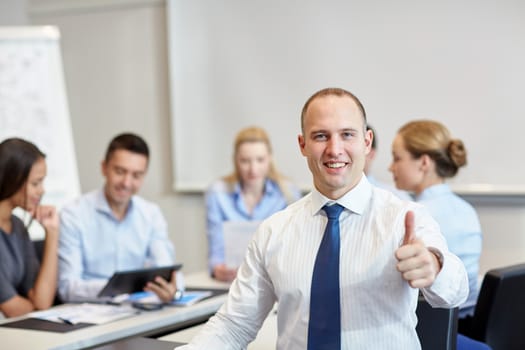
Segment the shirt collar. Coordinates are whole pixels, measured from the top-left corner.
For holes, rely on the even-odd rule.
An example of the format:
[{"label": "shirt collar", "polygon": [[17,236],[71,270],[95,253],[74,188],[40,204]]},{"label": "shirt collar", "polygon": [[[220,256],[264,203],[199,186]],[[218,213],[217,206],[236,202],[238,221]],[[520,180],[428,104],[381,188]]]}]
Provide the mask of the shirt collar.
[{"label": "shirt collar", "polygon": [[437,184],[429,187],[425,189],[422,193],[415,197],[416,202],[417,201],[424,200],[429,198],[433,198],[440,195],[449,193],[452,191],[451,190],[448,184],[442,183],[444,184]]},{"label": "shirt collar", "polygon": [[366,177],[363,175],[357,185],[341,197],[336,200],[332,200],[323,195],[315,187],[312,193],[312,214],[315,215],[321,210],[323,206],[329,203],[337,203],[341,205],[346,209],[357,214],[362,215],[369,204],[372,194],[372,186]]},{"label": "shirt collar", "polygon": [[[264,196],[268,196],[273,194],[279,191],[277,184],[273,181],[269,179],[266,179],[265,182],[264,186],[263,193]],[[238,181],[234,186],[233,193],[234,193],[236,197],[240,197],[242,189],[241,188],[240,182]]]},{"label": "shirt collar", "polygon": [[[114,215],[110,207],[104,192],[104,188],[98,190],[95,200],[95,207],[97,211],[104,213],[113,217],[114,217]],[[127,209],[126,215],[132,210],[133,206],[133,197],[134,199],[133,195],[130,200],[130,202]]]}]

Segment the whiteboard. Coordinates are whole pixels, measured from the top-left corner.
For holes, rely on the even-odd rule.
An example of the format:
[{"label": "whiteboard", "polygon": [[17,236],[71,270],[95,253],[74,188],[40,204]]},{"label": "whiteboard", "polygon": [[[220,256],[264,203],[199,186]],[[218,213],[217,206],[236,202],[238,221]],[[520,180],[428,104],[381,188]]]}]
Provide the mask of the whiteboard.
[{"label": "whiteboard", "polygon": [[214,178],[232,171],[231,151],[234,135],[242,127],[255,124],[265,127],[271,135],[278,168],[304,188],[311,187],[311,175],[297,145],[300,111],[307,98],[315,91],[331,85],[346,88],[358,96],[366,108],[369,122],[378,132],[379,152],[372,169],[377,179],[392,183],[388,169],[391,159],[390,144],[398,128],[407,121],[418,118],[436,119],[448,126],[454,136],[463,140],[468,150],[468,163],[451,182],[455,187],[466,191],[490,193],[525,193],[525,165],[521,154],[525,147],[525,106],[523,102],[525,49],[525,2],[517,0],[481,1],[474,0],[427,2],[415,0],[385,1],[378,0],[362,1],[309,0],[305,1],[254,0],[193,1],[169,0],[168,4],[174,188],[181,191],[203,190]]},{"label": "whiteboard", "polygon": [[18,137],[26,139],[34,143],[46,154],[47,174],[44,185],[46,192],[41,202],[59,207],[80,194],[80,188],[64,79],[60,49],[60,36],[57,28],[50,26],[40,26],[36,27],[0,27],[0,141],[10,137]]}]

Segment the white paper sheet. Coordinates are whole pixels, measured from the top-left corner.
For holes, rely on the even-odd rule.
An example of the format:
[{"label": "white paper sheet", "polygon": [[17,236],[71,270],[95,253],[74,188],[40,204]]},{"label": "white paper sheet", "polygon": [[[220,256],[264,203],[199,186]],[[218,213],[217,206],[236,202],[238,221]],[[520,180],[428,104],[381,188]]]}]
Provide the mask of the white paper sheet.
[{"label": "white paper sheet", "polygon": [[225,263],[228,267],[233,268],[239,267],[244,258],[248,245],[251,240],[254,233],[261,222],[262,221],[227,221],[223,223],[224,246],[225,252]]},{"label": "white paper sheet", "polygon": [[66,304],[43,311],[39,311],[30,313],[29,316],[45,320],[62,323],[74,324],[81,323],[102,324],[137,314],[139,311],[131,307],[131,305],[117,305],[95,304],[83,303],[81,304]]}]

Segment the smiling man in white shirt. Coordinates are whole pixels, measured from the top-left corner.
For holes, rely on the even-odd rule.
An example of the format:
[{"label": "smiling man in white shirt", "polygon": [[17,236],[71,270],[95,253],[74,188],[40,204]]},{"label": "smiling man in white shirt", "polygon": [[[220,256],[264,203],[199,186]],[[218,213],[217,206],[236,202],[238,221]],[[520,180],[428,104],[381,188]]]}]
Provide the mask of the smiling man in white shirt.
[{"label": "smiling man in white shirt", "polygon": [[[279,302],[277,349],[421,349],[415,329],[417,321],[415,312],[419,288],[432,306],[455,307],[464,302],[468,293],[467,275],[460,260],[449,251],[437,224],[421,205],[401,200],[389,192],[371,185],[363,173],[365,158],[370,150],[373,134],[366,130],[366,118],[364,108],[356,97],[348,91],[337,88],[328,88],[315,93],[304,105],[301,117],[302,134],[298,136],[300,151],[306,159],[313,176],[314,188],[312,192],[262,223],[249,246],[246,256],[231,287],[227,301],[190,344],[180,349],[242,349],[253,340],[274,303]],[[340,243],[339,258],[339,287],[336,292],[323,295],[327,303],[335,298],[339,299],[338,322],[337,341],[333,344],[323,338],[313,340],[310,327],[318,321],[312,316],[311,299],[316,282],[312,283],[316,259],[327,224],[327,217],[322,207],[336,203],[345,208],[339,218]]]}]

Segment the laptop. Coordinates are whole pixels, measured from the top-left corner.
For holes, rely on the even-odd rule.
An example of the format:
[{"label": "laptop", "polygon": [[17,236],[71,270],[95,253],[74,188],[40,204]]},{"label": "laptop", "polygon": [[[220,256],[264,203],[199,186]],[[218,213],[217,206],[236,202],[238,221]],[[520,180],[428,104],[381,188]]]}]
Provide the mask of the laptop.
[{"label": "laptop", "polygon": [[143,291],[144,286],[149,282],[154,280],[156,276],[162,277],[167,281],[171,280],[171,276],[173,272],[182,269],[182,264],[175,264],[175,265],[156,267],[140,269],[115,272],[103,289],[99,293],[98,298],[111,297],[122,294],[129,294],[141,291]]}]

